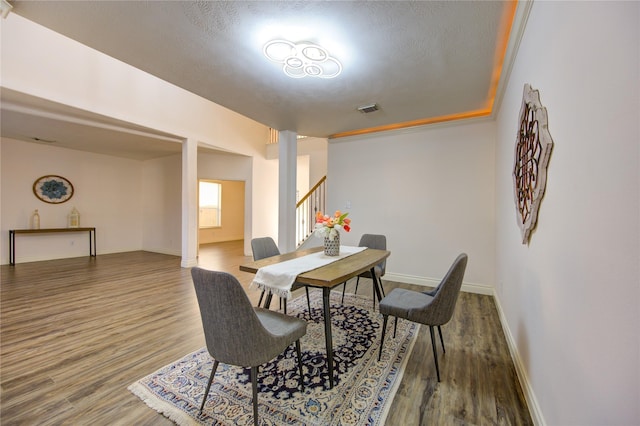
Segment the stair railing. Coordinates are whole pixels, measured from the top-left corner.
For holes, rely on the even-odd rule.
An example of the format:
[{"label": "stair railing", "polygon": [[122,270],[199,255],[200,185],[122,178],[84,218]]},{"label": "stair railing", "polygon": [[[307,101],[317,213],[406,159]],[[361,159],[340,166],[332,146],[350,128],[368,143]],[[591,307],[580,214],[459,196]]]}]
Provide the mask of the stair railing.
[{"label": "stair railing", "polygon": [[325,212],[326,190],[326,176],[324,176],[314,186],[296,205],[296,246],[299,247],[313,232],[315,225],[315,216],[318,211]]}]

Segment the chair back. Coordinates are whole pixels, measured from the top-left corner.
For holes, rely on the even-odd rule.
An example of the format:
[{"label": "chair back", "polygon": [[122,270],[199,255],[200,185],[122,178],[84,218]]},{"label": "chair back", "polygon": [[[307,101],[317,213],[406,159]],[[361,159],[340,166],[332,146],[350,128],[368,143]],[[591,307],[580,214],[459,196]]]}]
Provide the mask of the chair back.
[{"label": "chair back", "polygon": [[447,323],[452,317],[462,284],[468,258],[466,254],[462,253],[455,260],[445,276],[439,284],[431,302],[427,306],[422,314],[417,315],[422,318],[419,322],[431,325],[442,325]]},{"label": "chair back", "polygon": [[[386,235],[370,234],[363,234],[361,238],[359,243],[359,247],[365,247],[373,249],[386,250],[387,248],[386,239]],[[386,257],[382,262],[375,266],[380,269],[380,273],[379,277],[384,276],[386,269]]]},{"label": "chair back", "polygon": [[271,237],[252,238],[251,244],[253,255],[254,261],[273,256],[280,255],[280,251],[274,241]]},{"label": "chair back", "polygon": [[272,346],[273,338],[264,327],[255,312],[247,295],[238,280],[231,274],[194,267],[191,272],[201,315],[207,349],[211,356],[222,363],[246,367],[260,365],[270,360],[269,355],[265,356],[265,348]]}]

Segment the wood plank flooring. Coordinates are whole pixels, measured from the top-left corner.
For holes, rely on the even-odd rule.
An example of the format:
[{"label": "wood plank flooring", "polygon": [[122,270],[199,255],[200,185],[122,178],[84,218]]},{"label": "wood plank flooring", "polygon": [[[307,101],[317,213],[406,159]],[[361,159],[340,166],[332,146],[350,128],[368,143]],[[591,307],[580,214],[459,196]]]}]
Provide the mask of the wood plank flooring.
[{"label": "wood plank flooring", "polygon": [[[5,425],[171,425],[170,421],[149,408],[125,388],[134,381],[204,345],[199,313],[189,269],[181,268],[179,257],[147,252],[124,253],[1,266],[0,296],[0,424]],[[438,342],[442,383],[437,383],[428,327],[422,326],[406,371],[387,418],[387,425],[495,424],[528,425],[532,423],[500,325],[493,298],[462,292],[452,322],[442,327],[447,351],[444,355]],[[253,302],[257,303],[259,292],[247,289],[253,275],[239,271],[238,265],[251,259],[242,254],[243,241],[205,245],[200,249],[199,266],[233,273],[243,284]],[[422,289],[415,286],[383,281],[386,292],[395,287]],[[358,294],[371,294],[370,280],[361,280]],[[355,279],[347,283],[347,292],[354,292]]]}]

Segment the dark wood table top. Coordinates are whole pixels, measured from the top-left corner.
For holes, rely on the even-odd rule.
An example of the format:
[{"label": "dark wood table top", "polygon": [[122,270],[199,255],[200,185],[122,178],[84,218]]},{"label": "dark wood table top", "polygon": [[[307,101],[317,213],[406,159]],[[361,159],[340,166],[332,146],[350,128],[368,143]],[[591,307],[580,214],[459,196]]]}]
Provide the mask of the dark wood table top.
[{"label": "dark wood table top", "polygon": [[[390,251],[367,248],[360,252],[353,254],[329,264],[301,274],[296,279],[296,283],[305,284],[316,287],[325,287],[332,288],[370,269],[391,255]],[[323,247],[315,247],[315,248],[300,250],[247,263],[239,266],[240,270],[245,272],[256,273],[260,268],[315,253],[323,250]]]},{"label": "dark wood table top", "polygon": [[9,230],[12,232],[17,234],[38,233],[45,233],[68,232],[78,232],[91,231],[95,230],[95,227],[77,227],[73,228],[53,228],[31,229],[21,229]]}]

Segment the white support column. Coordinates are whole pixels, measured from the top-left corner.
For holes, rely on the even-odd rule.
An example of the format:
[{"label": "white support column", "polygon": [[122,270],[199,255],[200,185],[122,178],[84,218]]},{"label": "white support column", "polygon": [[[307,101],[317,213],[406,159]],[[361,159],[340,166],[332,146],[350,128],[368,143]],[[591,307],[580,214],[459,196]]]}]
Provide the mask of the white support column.
[{"label": "white support column", "polygon": [[198,242],[197,233],[197,216],[198,212],[197,199],[198,182],[197,179],[197,140],[189,138],[183,142],[182,149],[182,235],[182,252],[181,267],[187,267],[197,266],[197,246]]},{"label": "white support column", "polygon": [[295,231],[295,225],[296,213],[295,209],[296,201],[297,150],[297,133],[290,131],[279,131],[279,213],[278,242],[279,250],[284,253],[296,250]]}]

